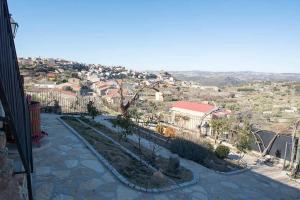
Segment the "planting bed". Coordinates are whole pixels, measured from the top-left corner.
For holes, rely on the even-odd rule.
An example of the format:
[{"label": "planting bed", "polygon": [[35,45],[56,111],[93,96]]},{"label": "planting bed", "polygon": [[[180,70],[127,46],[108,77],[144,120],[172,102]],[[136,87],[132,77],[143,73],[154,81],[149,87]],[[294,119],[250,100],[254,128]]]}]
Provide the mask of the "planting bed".
[{"label": "planting bed", "polygon": [[[190,181],[193,177],[191,172],[182,167],[176,175],[168,176],[164,175],[156,176],[154,170],[141,163],[140,161],[124,151],[119,145],[115,144],[111,141],[79,121],[74,117],[69,117],[65,116],[61,118],[72,127],[85,139],[124,177],[134,184],[144,188],[163,188],[179,183]],[[117,133],[114,132],[98,123],[82,117],[80,119],[89,125],[95,128],[119,143],[121,145],[135,154],[140,156],[143,160],[147,161],[152,166],[163,171],[167,168],[168,159],[157,157],[154,161],[150,150],[141,147],[141,154],[138,145],[138,144],[128,140],[120,139]]]},{"label": "planting bed", "polygon": [[120,139],[120,134],[119,134],[112,130],[106,127],[100,123],[96,122],[84,117],[81,117],[80,120],[95,128],[121,144],[121,145],[137,155],[141,157],[141,159],[145,160],[146,161],[152,166],[161,171],[171,179],[171,181],[177,183],[181,183],[186,182],[192,180],[193,176],[191,171],[188,170],[183,167],[180,167],[179,171],[175,174],[171,174],[167,172],[169,159],[159,156],[157,156],[153,157],[153,155],[152,151],[142,146],[142,144],[140,148],[137,142],[132,141],[128,139]]},{"label": "planting bed", "polygon": [[125,152],[119,147],[106,138],[100,135],[96,132],[89,128],[85,126],[74,118],[72,117],[61,117],[65,122],[72,127],[86,140],[111,164],[117,171],[131,182],[142,187],[147,188],[158,188],[163,187],[171,183],[166,179],[158,181],[152,176],[154,171],[149,168],[141,163],[130,155]]}]

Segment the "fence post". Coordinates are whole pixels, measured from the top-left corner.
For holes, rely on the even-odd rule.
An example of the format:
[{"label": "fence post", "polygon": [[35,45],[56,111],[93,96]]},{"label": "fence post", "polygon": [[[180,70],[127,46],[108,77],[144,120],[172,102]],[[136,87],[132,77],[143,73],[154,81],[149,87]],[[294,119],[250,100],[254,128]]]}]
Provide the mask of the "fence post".
[{"label": "fence post", "polygon": [[283,169],[282,167],[283,171],[285,168],[286,160],[287,148],[287,144],[288,144],[286,141],[285,150],[284,156]]}]

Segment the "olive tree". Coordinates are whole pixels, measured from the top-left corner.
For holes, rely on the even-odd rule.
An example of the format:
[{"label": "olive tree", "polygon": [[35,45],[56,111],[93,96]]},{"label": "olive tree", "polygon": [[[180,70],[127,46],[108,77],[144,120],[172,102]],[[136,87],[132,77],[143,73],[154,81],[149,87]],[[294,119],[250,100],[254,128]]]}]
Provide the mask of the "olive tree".
[{"label": "olive tree", "polygon": [[225,132],[226,132],[230,130],[230,122],[228,118],[226,117],[221,117],[223,118],[218,118],[212,119],[210,123],[211,123],[211,125],[214,136],[215,144],[219,138],[219,136]]},{"label": "olive tree", "polygon": [[239,150],[240,154],[240,160],[244,157],[247,152],[247,151],[251,149],[251,146],[250,146],[252,142],[251,127],[249,125],[245,125],[245,126],[239,129],[237,133],[236,149],[237,148]]}]

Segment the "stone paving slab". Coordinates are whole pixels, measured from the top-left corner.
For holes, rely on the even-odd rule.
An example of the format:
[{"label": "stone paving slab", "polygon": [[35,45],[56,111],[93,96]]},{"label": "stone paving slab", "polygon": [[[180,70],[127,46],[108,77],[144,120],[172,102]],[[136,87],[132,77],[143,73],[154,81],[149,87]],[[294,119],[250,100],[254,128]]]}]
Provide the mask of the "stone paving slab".
[{"label": "stone paving slab", "polygon": [[57,115],[47,114],[42,114],[42,118],[43,130],[50,134],[43,139],[49,140],[49,145],[41,150],[33,152],[35,171],[33,175],[34,197],[38,200],[82,200],[123,199],[136,200],[141,199],[145,200],[150,199],[157,200],[182,199],[186,200],[193,199],[213,199],[246,199],[268,199],[273,200],[280,199],[289,200],[300,199],[300,190],[296,188],[287,185],[259,174],[259,171],[256,172],[251,170],[241,174],[233,175],[229,176],[218,174],[204,167],[199,166],[199,172],[200,182],[196,185],[173,191],[157,194],[150,194],[133,190],[120,183],[96,158],[77,138],[56,119]]}]

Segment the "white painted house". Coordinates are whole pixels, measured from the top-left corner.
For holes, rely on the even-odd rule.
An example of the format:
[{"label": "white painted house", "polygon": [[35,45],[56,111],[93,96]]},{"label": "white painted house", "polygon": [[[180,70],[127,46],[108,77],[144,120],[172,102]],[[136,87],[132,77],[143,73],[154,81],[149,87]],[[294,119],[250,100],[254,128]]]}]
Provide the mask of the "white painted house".
[{"label": "white painted house", "polygon": [[199,126],[201,122],[201,121],[203,117],[203,121],[201,129],[203,134],[204,133],[210,135],[211,131],[209,127],[202,126],[205,124],[208,124],[212,117],[212,115],[207,113],[209,113],[218,109],[216,106],[208,104],[204,104],[192,102],[181,101],[174,103],[171,107],[170,111],[172,112],[171,116],[171,123],[175,124],[176,125],[190,130],[199,131]]}]

